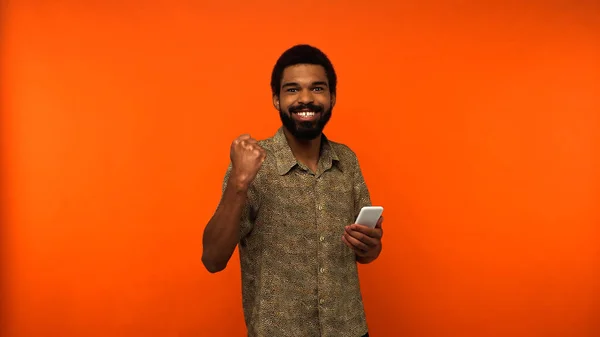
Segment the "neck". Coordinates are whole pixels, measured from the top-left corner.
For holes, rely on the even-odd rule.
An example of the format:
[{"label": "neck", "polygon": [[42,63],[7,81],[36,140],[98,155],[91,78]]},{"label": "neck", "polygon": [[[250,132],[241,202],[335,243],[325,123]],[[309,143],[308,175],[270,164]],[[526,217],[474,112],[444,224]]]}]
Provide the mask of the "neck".
[{"label": "neck", "polygon": [[318,162],[320,154],[322,135],[320,135],[314,139],[310,140],[299,140],[291,134],[288,130],[284,128],[284,133],[292,152],[298,161],[303,163],[311,168],[315,168]]}]

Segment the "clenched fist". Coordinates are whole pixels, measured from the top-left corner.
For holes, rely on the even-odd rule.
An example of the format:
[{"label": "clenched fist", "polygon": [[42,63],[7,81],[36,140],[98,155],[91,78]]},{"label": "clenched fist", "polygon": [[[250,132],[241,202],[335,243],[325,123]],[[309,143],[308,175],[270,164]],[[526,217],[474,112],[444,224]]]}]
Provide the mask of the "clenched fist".
[{"label": "clenched fist", "polygon": [[231,144],[230,153],[230,157],[232,164],[231,178],[235,180],[236,184],[241,187],[247,188],[255,178],[260,168],[266,157],[266,151],[258,144],[256,140],[250,137],[250,135],[244,134],[235,139]]}]

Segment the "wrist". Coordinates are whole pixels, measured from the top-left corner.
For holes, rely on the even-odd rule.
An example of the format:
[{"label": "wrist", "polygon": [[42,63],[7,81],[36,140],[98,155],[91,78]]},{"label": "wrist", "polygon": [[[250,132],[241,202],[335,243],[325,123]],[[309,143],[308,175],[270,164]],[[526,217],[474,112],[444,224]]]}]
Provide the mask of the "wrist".
[{"label": "wrist", "polygon": [[228,180],[228,186],[232,187],[236,193],[244,193],[248,191],[250,183],[244,177],[239,175],[232,172]]}]

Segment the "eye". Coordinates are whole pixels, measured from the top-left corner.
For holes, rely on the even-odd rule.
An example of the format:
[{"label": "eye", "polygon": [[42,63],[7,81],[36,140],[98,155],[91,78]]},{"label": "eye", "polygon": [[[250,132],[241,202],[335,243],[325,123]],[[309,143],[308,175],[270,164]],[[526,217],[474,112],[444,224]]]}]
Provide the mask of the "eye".
[{"label": "eye", "polygon": [[316,87],[312,90],[318,91],[322,91],[325,90],[321,87]]},{"label": "eye", "polygon": [[289,88],[285,91],[290,92],[295,92],[299,89],[293,88]]}]

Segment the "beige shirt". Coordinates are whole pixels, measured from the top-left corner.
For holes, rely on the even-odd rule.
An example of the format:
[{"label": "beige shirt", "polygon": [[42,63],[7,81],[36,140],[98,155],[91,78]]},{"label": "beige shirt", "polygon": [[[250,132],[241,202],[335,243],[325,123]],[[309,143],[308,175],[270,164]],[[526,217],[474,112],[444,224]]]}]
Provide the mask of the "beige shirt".
[{"label": "beige shirt", "polygon": [[[368,331],[358,279],[356,256],[342,241],[345,226],[353,223],[361,208],[370,204],[370,196],[362,175],[356,155],[348,146],[327,140],[324,136],[317,172],[313,172],[294,158],[281,127],[274,136],[258,142],[267,152],[266,158],[248,192],[248,200],[241,220],[239,250],[242,273],[242,300],[249,337],[317,337],[360,337]],[[231,169],[231,164],[227,171],[223,186],[224,191]]]}]

